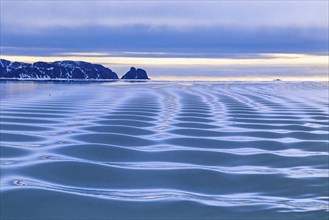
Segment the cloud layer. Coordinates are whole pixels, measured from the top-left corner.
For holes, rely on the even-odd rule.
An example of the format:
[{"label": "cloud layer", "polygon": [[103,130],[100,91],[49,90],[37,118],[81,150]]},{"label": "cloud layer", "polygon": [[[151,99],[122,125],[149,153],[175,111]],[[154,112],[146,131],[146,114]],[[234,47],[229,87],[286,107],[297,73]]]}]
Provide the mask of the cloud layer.
[{"label": "cloud layer", "polygon": [[177,28],[200,26],[219,26],[266,27],[278,26],[283,27],[291,26],[312,27],[327,27],[328,7],[328,1],[204,1],[200,2],[194,1],[1,1],[1,26],[13,31],[17,28],[26,32],[55,27],[116,26],[127,25],[144,25],[156,27],[161,26],[179,27]]},{"label": "cloud layer", "polygon": [[73,52],[77,50],[98,52],[102,51],[146,51],[183,52],[250,53],[257,52],[322,53],[328,51],[328,1],[205,1],[201,2],[191,1],[62,1],[6,1],[1,1],[1,47],[41,48],[69,50]]},{"label": "cloud layer", "polygon": [[73,52],[75,51],[106,52],[115,51],[164,52],[174,52],[197,53],[203,52],[210,53],[271,53],[275,52],[280,53],[325,53],[328,49],[328,31],[318,28],[267,28],[255,29],[217,26],[211,27],[200,27],[182,31],[165,27],[160,27],[157,29],[151,29],[147,26],[134,25],[132,26],[122,26],[106,28],[94,27],[84,27],[72,29],[68,28],[55,28],[43,32],[39,32],[32,35],[28,34],[2,32],[1,37],[1,42],[3,47],[40,48],[59,48]]}]

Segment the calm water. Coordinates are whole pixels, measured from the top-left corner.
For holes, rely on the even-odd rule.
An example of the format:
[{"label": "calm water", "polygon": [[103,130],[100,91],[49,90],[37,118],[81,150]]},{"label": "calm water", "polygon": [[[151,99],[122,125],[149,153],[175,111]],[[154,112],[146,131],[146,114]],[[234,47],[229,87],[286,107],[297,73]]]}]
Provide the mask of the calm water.
[{"label": "calm water", "polygon": [[301,83],[270,82],[266,83],[191,83],[187,82],[165,83],[93,83],[87,84],[63,83],[1,82],[1,219],[202,219],[327,219],[329,211],[328,202],[328,155],[328,84],[315,82]]}]

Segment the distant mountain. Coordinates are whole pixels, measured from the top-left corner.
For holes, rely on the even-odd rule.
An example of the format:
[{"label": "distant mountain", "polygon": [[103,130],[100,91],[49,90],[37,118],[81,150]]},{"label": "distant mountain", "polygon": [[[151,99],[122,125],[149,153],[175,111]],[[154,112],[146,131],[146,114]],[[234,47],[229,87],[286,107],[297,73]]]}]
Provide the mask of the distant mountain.
[{"label": "distant mountain", "polygon": [[19,62],[12,62],[4,59],[0,59],[0,78],[7,78],[30,79],[118,79],[117,74],[108,68],[98,64],[94,64],[86,62],[78,61],[68,61],[44,62],[36,62],[31,64],[27,63]]},{"label": "distant mountain", "polygon": [[122,75],[121,79],[140,79],[149,80],[148,76],[145,70],[138,68],[137,70],[135,67],[131,67],[129,71],[123,76]]}]

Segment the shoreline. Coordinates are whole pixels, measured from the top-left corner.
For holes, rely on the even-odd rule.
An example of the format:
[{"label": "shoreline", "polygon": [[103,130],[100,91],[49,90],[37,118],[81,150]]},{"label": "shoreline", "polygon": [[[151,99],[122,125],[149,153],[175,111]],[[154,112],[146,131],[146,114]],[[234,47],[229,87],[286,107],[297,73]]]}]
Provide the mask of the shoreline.
[{"label": "shoreline", "polygon": [[234,82],[235,83],[239,82],[256,83],[267,83],[271,82],[276,83],[290,83],[311,82],[328,82],[328,80],[282,80],[284,79],[279,80],[271,79],[273,80],[267,79],[269,80],[257,80],[253,79],[247,80],[209,80],[210,79],[204,80],[192,80],[188,79],[166,80],[157,80],[135,79],[63,79],[57,79],[37,78],[0,78],[0,82],[10,81],[29,82],[64,82],[91,83],[100,82],[98,83],[107,82],[139,82],[146,83],[144,82],[153,83],[162,83],[189,82],[194,82],[198,83],[199,82],[220,83]]}]

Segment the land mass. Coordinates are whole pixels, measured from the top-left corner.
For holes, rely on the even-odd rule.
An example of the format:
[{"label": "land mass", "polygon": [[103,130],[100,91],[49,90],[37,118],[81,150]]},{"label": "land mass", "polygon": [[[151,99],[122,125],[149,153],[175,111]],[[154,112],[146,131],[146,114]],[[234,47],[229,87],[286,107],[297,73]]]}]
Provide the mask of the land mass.
[{"label": "land mass", "polygon": [[[14,62],[4,59],[0,59],[0,78],[11,79],[78,79],[86,79],[95,80],[99,79],[110,80],[118,80],[119,78],[117,74],[110,69],[99,64],[95,64],[87,62],[79,61],[71,61],[63,60],[65,61],[45,62],[36,62],[31,64],[22,62]],[[149,79],[145,70],[133,67],[131,67],[129,71],[120,79],[129,80],[149,80]]]}]

